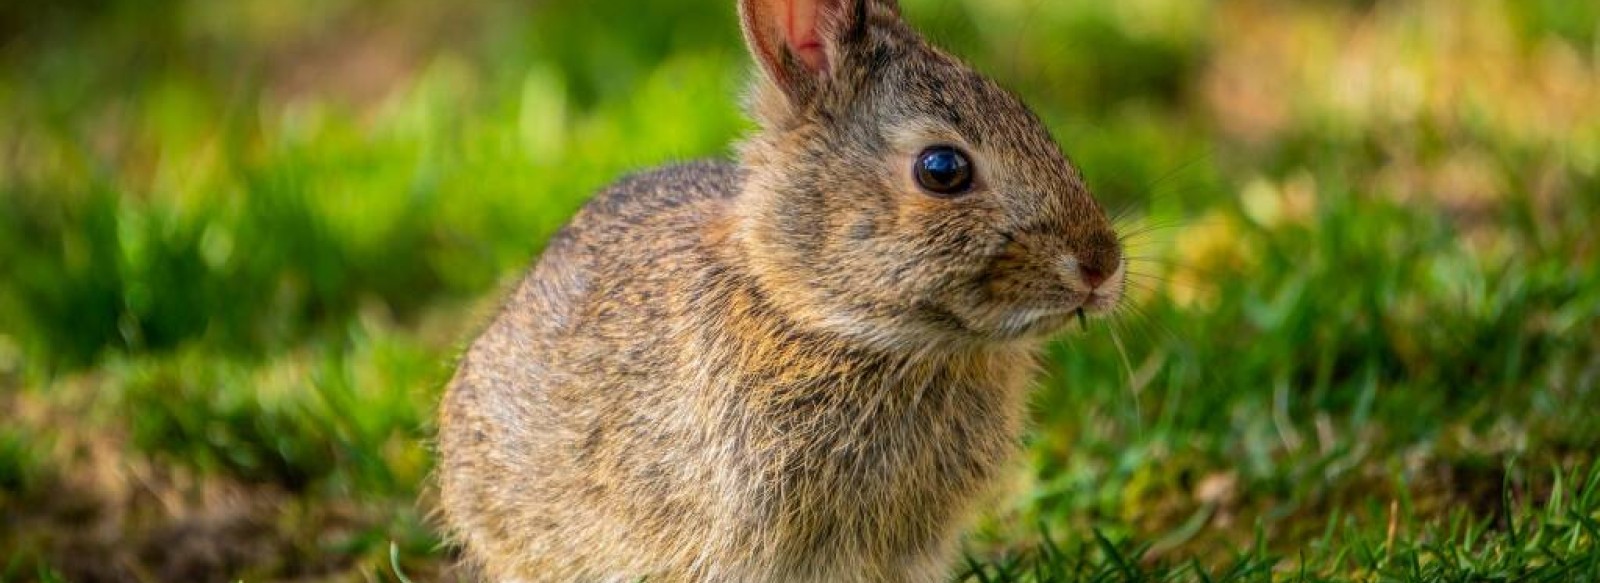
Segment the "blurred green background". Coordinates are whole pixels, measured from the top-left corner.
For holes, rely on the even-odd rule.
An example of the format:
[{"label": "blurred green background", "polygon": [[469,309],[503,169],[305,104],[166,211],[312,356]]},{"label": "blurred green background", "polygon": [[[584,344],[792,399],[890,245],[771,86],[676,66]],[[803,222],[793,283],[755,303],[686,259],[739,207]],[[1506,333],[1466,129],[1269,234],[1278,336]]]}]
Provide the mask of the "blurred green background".
[{"label": "blurred green background", "polygon": [[[1600,234],[1600,3],[1559,0],[1122,0],[902,0],[911,21],[1034,104],[1107,207],[1125,210],[1137,260],[1130,314],[1056,342],[1037,397],[1026,473],[971,541],[965,580],[1428,580],[1600,578],[1600,390]],[[458,351],[552,232],[596,189],[627,172],[667,161],[722,155],[751,127],[737,108],[748,67],[730,0],[61,0],[0,5],[0,581],[396,580],[450,579],[451,555],[429,520],[432,412]]]}]

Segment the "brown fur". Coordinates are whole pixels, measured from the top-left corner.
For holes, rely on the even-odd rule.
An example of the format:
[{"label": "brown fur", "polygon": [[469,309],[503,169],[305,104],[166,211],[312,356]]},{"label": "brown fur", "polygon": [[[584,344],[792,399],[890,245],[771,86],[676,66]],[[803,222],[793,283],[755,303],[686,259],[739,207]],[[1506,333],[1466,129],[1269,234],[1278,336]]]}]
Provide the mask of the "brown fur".
[{"label": "brown fur", "polygon": [[[753,20],[785,6],[783,0],[744,0],[747,36],[765,70],[750,105],[764,129],[743,145],[740,164],[698,163],[662,169],[624,180],[592,200],[555,238],[489,328],[471,345],[442,405],[439,444],[442,509],[469,562],[495,581],[936,581],[946,576],[961,530],[1015,453],[1039,340],[1068,323],[1075,308],[1103,311],[1120,298],[1122,257],[1106,217],[1035,117],[1011,95],[928,44],[902,23],[891,0],[824,1],[825,67],[812,70]],[[976,191],[956,199],[920,193],[910,175],[915,154],[932,144],[956,144],[971,153],[979,175]],[[1080,273],[1087,268],[1113,277],[1093,292]]]}]

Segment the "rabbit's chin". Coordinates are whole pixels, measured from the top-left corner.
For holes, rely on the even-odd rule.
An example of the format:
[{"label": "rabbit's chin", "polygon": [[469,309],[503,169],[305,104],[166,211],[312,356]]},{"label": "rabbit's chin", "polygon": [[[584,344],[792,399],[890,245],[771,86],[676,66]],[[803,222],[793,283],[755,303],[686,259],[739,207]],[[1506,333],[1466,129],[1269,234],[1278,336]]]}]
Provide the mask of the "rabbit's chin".
[{"label": "rabbit's chin", "polygon": [[973,334],[979,342],[1001,342],[1034,341],[1046,339],[1065,328],[1076,319],[1077,306],[1053,306],[1051,307],[1007,308],[996,307],[981,311],[981,315],[974,314],[965,319],[969,334]]},{"label": "rabbit's chin", "polygon": [[1100,317],[1114,310],[1120,298],[1108,295],[1092,294],[1078,303],[1039,307],[998,307],[987,310],[983,317],[973,318],[970,322],[984,338],[1003,342],[1041,340],[1047,339],[1073,327],[1090,318]]},{"label": "rabbit's chin", "polygon": [[995,335],[1001,340],[1015,340],[1038,339],[1050,336],[1064,328],[1072,321],[1075,311],[1053,310],[1023,310],[1003,318],[995,330]]}]

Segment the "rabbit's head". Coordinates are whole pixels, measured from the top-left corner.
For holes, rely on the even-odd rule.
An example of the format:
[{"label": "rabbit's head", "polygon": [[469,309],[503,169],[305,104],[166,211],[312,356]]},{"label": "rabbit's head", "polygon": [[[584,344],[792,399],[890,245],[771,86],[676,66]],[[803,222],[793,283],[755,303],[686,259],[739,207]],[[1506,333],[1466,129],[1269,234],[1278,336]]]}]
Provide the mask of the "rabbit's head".
[{"label": "rabbit's head", "polygon": [[740,0],[745,38],[762,71],[751,98],[751,109],[762,127],[741,149],[748,183],[736,202],[736,235],[767,298],[799,323],[884,346],[905,348],[1035,339],[1058,330],[1078,316],[1107,312],[1121,299],[1126,270],[1120,243],[1110,221],[1037,117],[1012,94],[925,41],[902,21],[894,0]]}]

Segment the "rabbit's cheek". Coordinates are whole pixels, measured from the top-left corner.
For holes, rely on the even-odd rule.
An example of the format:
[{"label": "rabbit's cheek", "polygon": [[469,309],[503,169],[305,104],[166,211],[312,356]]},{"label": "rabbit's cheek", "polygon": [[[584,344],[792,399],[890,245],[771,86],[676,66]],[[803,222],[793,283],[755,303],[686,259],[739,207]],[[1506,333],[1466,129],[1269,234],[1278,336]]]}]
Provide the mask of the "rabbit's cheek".
[{"label": "rabbit's cheek", "polygon": [[1076,298],[1078,294],[1060,278],[1053,266],[1048,262],[1039,260],[1030,253],[1013,253],[1002,255],[993,263],[985,280],[992,302],[1003,305],[1012,304],[1027,306],[1040,305],[1054,306]]}]

